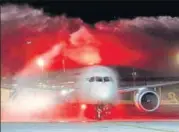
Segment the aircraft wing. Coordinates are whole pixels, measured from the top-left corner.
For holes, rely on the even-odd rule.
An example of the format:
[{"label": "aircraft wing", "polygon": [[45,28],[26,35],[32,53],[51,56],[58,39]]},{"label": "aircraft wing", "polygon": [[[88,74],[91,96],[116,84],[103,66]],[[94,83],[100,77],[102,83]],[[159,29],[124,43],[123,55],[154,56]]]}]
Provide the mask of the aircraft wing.
[{"label": "aircraft wing", "polygon": [[179,81],[171,81],[169,82],[164,82],[156,84],[145,85],[139,86],[124,87],[122,87],[124,88],[120,87],[119,93],[124,93],[136,91],[143,88],[156,88],[172,85],[179,84]]}]

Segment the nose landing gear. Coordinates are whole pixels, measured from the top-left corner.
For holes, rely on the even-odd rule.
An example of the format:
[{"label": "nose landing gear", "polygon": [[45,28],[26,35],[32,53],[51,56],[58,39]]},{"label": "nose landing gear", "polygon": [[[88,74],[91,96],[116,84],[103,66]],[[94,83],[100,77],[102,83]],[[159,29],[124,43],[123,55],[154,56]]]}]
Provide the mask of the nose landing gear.
[{"label": "nose landing gear", "polygon": [[99,120],[105,119],[107,116],[111,115],[111,113],[112,105],[110,104],[100,104],[96,105],[96,119]]}]

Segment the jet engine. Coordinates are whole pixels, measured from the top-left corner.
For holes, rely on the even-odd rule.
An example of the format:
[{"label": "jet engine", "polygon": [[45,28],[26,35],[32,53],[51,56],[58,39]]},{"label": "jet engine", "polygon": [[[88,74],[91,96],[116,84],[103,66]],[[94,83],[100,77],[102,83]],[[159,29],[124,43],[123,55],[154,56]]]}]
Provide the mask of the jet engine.
[{"label": "jet engine", "polygon": [[135,92],[134,95],[134,102],[137,108],[141,111],[148,112],[152,112],[156,111],[159,107],[160,103],[160,98],[157,92],[151,89],[144,88],[142,89],[141,89]]}]

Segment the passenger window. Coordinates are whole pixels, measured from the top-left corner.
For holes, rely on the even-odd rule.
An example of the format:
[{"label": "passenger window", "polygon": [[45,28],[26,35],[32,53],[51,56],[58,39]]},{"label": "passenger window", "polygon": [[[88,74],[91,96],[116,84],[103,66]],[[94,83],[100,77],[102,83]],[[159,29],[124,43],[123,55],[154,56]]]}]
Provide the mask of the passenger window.
[{"label": "passenger window", "polygon": [[95,80],[94,76],[93,78],[92,76],[89,80],[89,82],[94,82]]},{"label": "passenger window", "polygon": [[103,82],[103,78],[101,77],[96,77],[96,81],[99,82]]}]

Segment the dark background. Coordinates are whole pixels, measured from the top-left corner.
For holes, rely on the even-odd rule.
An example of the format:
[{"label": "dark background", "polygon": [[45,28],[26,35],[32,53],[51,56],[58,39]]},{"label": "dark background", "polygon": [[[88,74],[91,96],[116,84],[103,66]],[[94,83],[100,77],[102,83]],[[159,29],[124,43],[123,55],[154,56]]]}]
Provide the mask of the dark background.
[{"label": "dark background", "polygon": [[65,1],[61,0],[57,1],[58,0],[51,0],[53,1],[47,0],[42,1],[36,0],[31,0],[33,1],[27,0],[10,0],[7,0],[2,2],[1,4],[9,3],[20,4],[27,4],[27,3],[35,7],[36,8],[43,8],[45,12],[49,13],[50,15],[65,14],[70,17],[78,17],[80,18],[86,22],[92,24],[99,21],[104,20],[112,20],[118,18],[134,18],[138,16],[171,16],[176,17],[174,16],[179,16],[179,12],[178,8],[179,6],[179,2],[175,1],[165,1],[158,0],[154,1],[154,0],[149,1],[145,0],[145,1],[123,0],[118,0],[120,1],[114,0],[110,1],[104,0],[105,1],[95,0],[97,1],[81,0],[77,1],[73,0],[69,0]]}]

